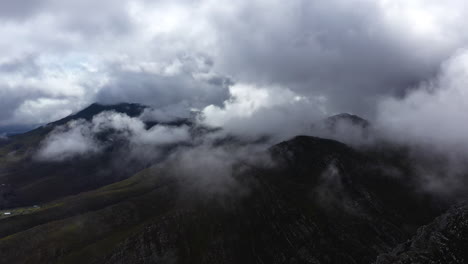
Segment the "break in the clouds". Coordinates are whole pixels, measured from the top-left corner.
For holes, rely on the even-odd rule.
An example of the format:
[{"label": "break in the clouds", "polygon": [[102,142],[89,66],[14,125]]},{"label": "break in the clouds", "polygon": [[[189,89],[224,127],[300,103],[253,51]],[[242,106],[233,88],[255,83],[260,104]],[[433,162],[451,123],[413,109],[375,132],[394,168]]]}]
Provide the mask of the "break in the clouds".
[{"label": "break in the clouds", "polygon": [[[351,112],[373,119],[380,101],[403,97],[415,89],[422,89],[419,84],[434,77],[442,63],[468,44],[467,3],[461,0],[437,1],[369,0],[285,1],[273,0],[237,1],[189,0],[167,1],[125,0],[118,3],[108,0],[94,1],[23,0],[0,2],[0,126],[44,123],[67,115],[95,101],[106,103],[127,101],[147,104],[159,109],[181,112],[196,108],[203,111],[208,121],[227,124],[226,119],[239,124],[241,117],[247,117],[245,125],[235,129],[250,127],[257,131],[260,124],[276,129],[285,116],[310,120],[324,113]],[[247,104],[253,104],[254,113],[245,114]],[[255,106],[265,93],[269,94],[260,107]],[[251,102],[254,95],[261,98]],[[278,96],[283,100],[278,107]]]}]

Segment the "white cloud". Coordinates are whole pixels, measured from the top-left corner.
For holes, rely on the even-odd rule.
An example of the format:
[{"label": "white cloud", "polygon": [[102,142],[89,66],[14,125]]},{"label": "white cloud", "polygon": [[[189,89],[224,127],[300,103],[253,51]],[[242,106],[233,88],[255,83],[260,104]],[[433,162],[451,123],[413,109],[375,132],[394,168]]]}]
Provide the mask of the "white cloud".
[{"label": "white cloud", "polygon": [[420,188],[449,197],[466,194],[466,173],[468,169],[466,162],[468,155],[468,125],[467,121],[468,105],[468,51],[462,51],[443,64],[437,77],[424,83],[401,99],[385,99],[379,106],[378,127],[386,139],[404,144],[409,147],[411,164],[420,180]]},{"label": "white cloud", "polygon": [[[84,157],[102,152],[107,147],[114,143],[115,140],[119,141],[121,145],[125,142],[129,143],[129,154],[133,154],[137,155],[141,152],[147,152],[149,148],[156,152],[158,147],[189,141],[190,137],[189,128],[184,125],[177,127],[173,127],[157,125],[147,130],[144,122],[138,118],[133,118],[121,113],[109,112],[104,112],[92,118],[92,121],[78,120],[72,121],[62,126],[55,128],[41,144],[41,148],[38,150],[37,157],[40,160],[60,161],[76,157]],[[97,138],[104,133],[108,134],[102,139]]]},{"label": "white cloud", "polygon": [[37,159],[42,160],[61,161],[78,156],[95,154],[101,152],[103,146],[96,140],[89,126],[82,120],[69,122],[66,126],[55,129],[47,138],[40,149],[37,154]]},{"label": "white cloud", "polygon": [[[267,167],[272,165],[271,160],[266,151],[267,146],[260,144],[251,144],[247,146],[229,145],[214,146],[209,142],[203,142],[202,144],[180,149],[171,155],[163,165],[167,168],[170,175],[184,179],[182,189],[197,192],[208,196],[217,195],[244,195],[248,190],[238,182],[236,176],[252,166],[259,167]],[[192,192],[187,192],[189,196]],[[186,184],[188,180],[189,184]]]},{"label": "white cloud", "polygon": [[230,98],[224,102],[223,107],[211,105],[204,108],[201,113],[203,118],[201,121],[209,126],[220,127],[224,128],[226,133],[231,133],[242,136],[250,136],[269,135],[277,137],[277,139],[284,139],[302,133],[308,133],[312,122],[315,121],[324,115],[322,101],[318,98],[312,99],[299,95],[288,89],[280,87],[258,87],[248,84],[237,84],[230,87]]},{"label": "white cloud", "polygon": [[384,100],[380,105],[379,110],[379,116],[380,126],[384,127],[384,130],[393,135],[400,135],[400,140],[410,143],[421,143],[439,146],[452,147],[455,149],[462,147],[468,151],[468,125],[465,121],[467,117],[468,109],[468,52],[463,51],[446,62],[442,67],[439,76],[422,84],[419,88],[411,92],[402,99],[396,99],[392,98]]},{"label": "white cloud", "polygon": [[172,144],[186,141],[190,139],[190,135],[188,131],[188,127],[184,126],[173,128],[157,125],[148,130],[146,133],[143,133],[134,139],[133,141],[138,144],[150,144],[157,145]]}]

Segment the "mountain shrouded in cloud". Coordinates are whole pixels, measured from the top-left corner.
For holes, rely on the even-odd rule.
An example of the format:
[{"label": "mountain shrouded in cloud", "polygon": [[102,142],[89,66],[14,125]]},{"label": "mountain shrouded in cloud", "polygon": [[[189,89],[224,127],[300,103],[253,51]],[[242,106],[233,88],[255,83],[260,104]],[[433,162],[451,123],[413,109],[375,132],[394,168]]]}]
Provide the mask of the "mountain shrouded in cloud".
[{"label": "mountain shrouded in cloud", "polygon": [[[329,1],[243,1],[229,2],[205,0],[193,1],[165,1],[125,0],[117,5],[111,1],[71,1],[42,0],[6,2],[0,3],[0,119],[0,135],[14,133],[68,116],[94,102],[109,104],[133,102],[151,106],[136,122],[161,121],[196,117],[196,122],[204,126],[224,128],[221,133],[252,139],[267,136],[275,143],[299,134],[310,134],[311,127],[315,130],[313,134],[339,140],[355,146],[362,146],[383,139],[420,148],[429,148],[449,157],[450,168],[459,168],[468,150],[465,143],[468,127],[464,125],[468,57],[464,49],[468,45],[467,4],[460,0],[438,1],[335,0]],[[84,123],[75,123],[49,136],[42,153],[63,158],[73,152],[57,149],[52,146],[66,146],[78,153],[99,152],[103,147],[95,143],[95,122],[88,120]],[[319,132],[317,124],[322,119],[340,112],[355,113],[371,121],[370,133],[347,122],[338,122],[332,134],[326,129]]]},{"label": "mountain shrouded in cloud", "polygon": [[98,0],[20,0],[0,2],[0,263],[217,263],[467,263],[468,211],[468,30],[468,2],[464,0],[290,0],[216,0]]},{"label": "mountain shrouded in cloud", "polygon": [[94,153],[103,151],[106,145],[98,141],[97,136],[107,131],[115,131],[117,139],[120,138],[128,139],[132,145],[164,145],[187,141],[190,137],[187,126],[175,127],[175,128],[157,125],[147,130],[145,124],[139,119],[130,117],[126,115],[112,112],[105,112],[93,117],[91,122],[80,120],[75,120],[70,122],[64,127],[59,127],[43,142],[43,146],[38,153],[38,158],[48,160],[64,160],[75,156],[90,155]]},{"label": "mountain shrouded in cloud", "polygon": [[122,1],[117,5],[111,1],[69,1],[42,0],[6,2],[0,3],[0,57],[0,126],[46,123],[75,112],[94,101],[106,103],[135,102],[172,110],[187,111],[191,108],[222,107],[224,101],[234,99],[228,90],[236,83],[264,89],[292,91],[313,106],[318,100],[322,104],[319,108],[329,114],[340,112],[352,112],[374,119],[378,101],[402,96],[435,76],[440,65],[468,43],[465,19],[467,10],[465,1],[387,1],[383,0],[329,1],[249,1],[223,2],[206,0],[194,1]]}]

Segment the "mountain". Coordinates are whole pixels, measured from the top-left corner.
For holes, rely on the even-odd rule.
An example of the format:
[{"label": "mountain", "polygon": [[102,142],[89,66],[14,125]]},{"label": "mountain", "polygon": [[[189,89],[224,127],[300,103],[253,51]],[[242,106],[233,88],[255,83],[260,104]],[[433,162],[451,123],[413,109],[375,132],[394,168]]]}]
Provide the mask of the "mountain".
[{"label": "mountain", "polygon": [[83,119],[90,121],[92,118],[100,113],[107,111],[111,111],[125,114],[131,117],[136,117],[142,114],[144,110],[149,107],[140,104],[132,103],[122,103],[110,105],[96,103],[91,104],[91,105],[75,114],[69,116],[55,122],[48,124],[51,125],[61,125],[66,123],[72,120]]},{"label": "mountain", "polygon": [[[173,176],[172,167],[164,164],[145,170],[126,180],[89,192],[83,193],[46,204],[28,213],[0,220],[0,236],[7,237],[0,240],[0,252],[7,263],[18,261],[25,263],[159,263],[285,263],[372,263],[379,254],[387,252],[410,237],[411,233],[405,230],[405,224],[395,211],[385,209],[374,190],[368,188],[364,183],[368,174],[375,174],[366,165],[368,157],[337,141],[301,136],[274,146],[267,151],[275,161],[275,167],[246,165],[234,176],[244,194],[228,196],[207,196],[202,192],[189,188],[195,184],[196,179]],[[25,255],[20,253],[25,250],[35,253]]]},{"label": "mountain", "polygon": [[358,116],[352,114],[346,113],[342,113],[340,114],[334,115],[327,118],[322,121],[327,128],[331,130],[333,130],[337,128],[340,124],[345,123],[349,125],[355,126],[360,128],[365,129],[369,128],[370,124],[369,121],[366,120]]},{"label": "mountain", "polygon": [[426,263],[430,264],[441,263],[468,263],[468,253],[466,250],[468,247],[468,203],[464,202],[451,208],[448,212],[437,218],[431,223],[420,228],[414,237],[397,247],[390,253],[379,256],[376,264],[405,263]]},{"label": "mountain", "polygon": [[313,123],[310,128],[310,133],[317,136],[336,140],[344,142],[354,146],[359,145],[368,144],[373,141],[375,134],[374,129],[369,121],[358,116],[346,113],[343,113],[331,116]]},{"label": "mountain", "polygon": [[[48,124],[28,132],[10,137],[7,143],[0,146],[0,183],[4,186],[0,191],[0,209],[11,207],[28,206],[49,201],[70,195],[97,188],[129,177],[149,165],[133,161],[125,161],[126,151],[125,142],[107,149],[101,154],[97,156],[66,160],[62,162],[42,162],[34,158],[41,144],[54,129],[70,121],[79,119],[90,120],[98,114],[107,111],[123,113],[131,117],[139,116],[146,107],[138,104],[121,103],[116,105],[109,105],[93,104],[81,111],[57,121]],[[153,123],[148,126],[156,125]]]},{"label": "mountain", "polygon": [[[227,263],[252,262],[255,258],[271,264],[296,259],[300,261],[324,261],[328,259],[339,261],[356,262],[360,259],[372,260],[376,255],[393,247],[406,236],[388,219],[388,215],[380,210],[369,194],[356,184],[350,184],[350,179],[358,176],[355,166],[351,166],[362,157],[345,145],[334,141],[305,137],[299,137],[275,146],[269,150],[281,166],[273,168],[249,167],[236,177],[249,194],[241,197],[227,197],[221,202],[216,199],[204,199],[204,195],[185,187],[195,184],[189,179],[167,177],[171,172],[163,166],[150,172],[145,176],[137,175],[122,183],[60,201],[58,208],[51,204],[34,213],[6,219],[0,226],[9,226],[1,233],[9,238],[0,247],[0,253],[12,262],[17,256],[7,258],[17,243],[23,243],[22,250],[44,252],[36,256],[28,254],[26,262],[67,260],[72,262],[72,256],[81,255],[81,262],[112,263],[141,263],[161,259],[173,258],[181,263]],[[92,255],[84,253],[91,249],[86,247],[94,243],[100,245],[101,239],[113,241],[115,235],[120,243],[115,244],[104,255],[89,259]],[[328,197],[327,179],[322,179],[323,172],[328,175],[329,166],[336,166],[338,172],[333,172],[341,192],[337,197]],[[359,231],[367,234],[354,241],[348,239],[357,235]],[[28,237],[42,238],[24,244]],[[94,205],[91,212],[84,208],[86,204]],[[65,237],[74,237],[70,242],[62,242]],[[21,227],[17,227],[30,221],[35,223]],[[24,232],[10,233],[25,227]],[[58,231],[49,235],[50,228]],[[117,234],[125,230],[132,230],[124,234]]]},{"label": "mountain", "polygon": [[25,158],[22,156],[28,156],[32,149],[36,148],[38,145],[45,137],[49,133],[55,128],[60,125],[66,124],[67,122],[80,119],[90,120],[96,115],[105,111],[113,111],[119,113],[123,113],[133,117],[140,115],[146,107],[138,104],[124,103],[113,105],[105,105],[94,103],[79,112],[54,122],[45,125],[21,134],[10,135],[7,145],[0,146],[0,159],[13,152],[17,158]]},{"label": "mountain", "polygon": [[[61,120],[14,138],[11,143],[0,148],[0,191],[4,208],[0,212],[0,263],[123,263],[128,264],[151,263],[447,263],[465,263],[468,206],[462,204],[447,211],[451,202],[442,202],[431,194],[415,191],[419,183],[406,150],[397,146],[381,146],[359,149],[335,140],[309,136],[298,136],[260,150],[248,146],[265,145],[269,140],[244,141],[231,136],[206,142],[218,130],[199,127],[187,120],[180,120],[168,125],[188,126],[193,140],[189,144],[168,146],[160,159],[142,163],[126,159],[128,149],[124,140],[116,141],[100,155],[53,162],[40,162],[32,159],[33,151],[52,129],[68,122]],[[110,110],[138,117],[143,107],[129,103],[115,106],[93,105],[65,120],[90,119],[97,114]],[[363,127],[366,123],[356,116],[340,115],[329,120],[345,120]],[[21,155],[10,152],[15,145]],[[110,132],[103,135],[102,141],[112,136]],[[192,152],[196,147],[204,151]],[[186,158],[176,159],[181,153]]]}]

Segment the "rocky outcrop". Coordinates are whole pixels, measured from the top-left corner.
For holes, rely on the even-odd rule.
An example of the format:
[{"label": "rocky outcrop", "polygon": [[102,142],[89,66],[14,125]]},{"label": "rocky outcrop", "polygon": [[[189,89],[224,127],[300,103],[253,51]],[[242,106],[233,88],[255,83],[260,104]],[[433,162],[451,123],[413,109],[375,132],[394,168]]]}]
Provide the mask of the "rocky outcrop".
[{"label": "rocky outcrop", "polygon": [[397,247],[393,252],[379,256],[377,260],[376,264],[388,264],[392,263],[397,264],[423,263],[432,264],[455,264],[468,263],[468,203],[464,203],[454,207],[428,225],[421,227],[413,238],[407,242]]}]

